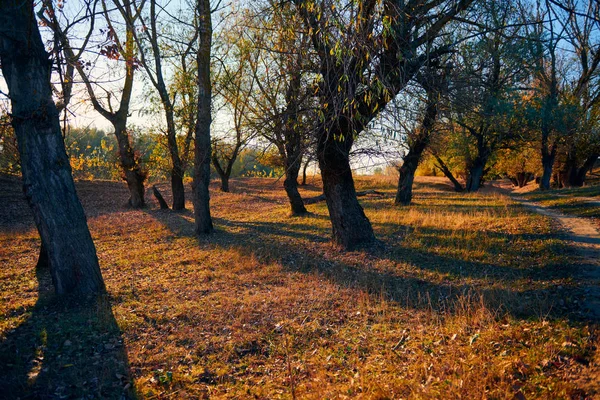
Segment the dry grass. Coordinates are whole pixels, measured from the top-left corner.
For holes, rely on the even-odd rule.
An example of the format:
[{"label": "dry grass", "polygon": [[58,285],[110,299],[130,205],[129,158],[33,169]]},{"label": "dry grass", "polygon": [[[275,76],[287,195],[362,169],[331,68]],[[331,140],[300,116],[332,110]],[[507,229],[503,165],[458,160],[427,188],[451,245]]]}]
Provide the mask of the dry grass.
[{"label": "dry grass", "polygon": [[536,190],[524,195],[528,199],[534,201],[563,213],[579,217],[590,218],[600,227],[600,184],[579,188],[552,190],[543,192]]},{"label": "dry grass", "polygon": [[[596,326],[580,314],[576,258],[547,218],[531,214],[501,194],[457,195],[439,180],[418,180],[414,206],[403,208],[392,207],[393,182],[362,178],[357,181],[358,189],[374,188],[389,193],[389,197],[360,199],[381,243],[368,251],[340,253],[330,245],[326,204],[309,205],[310,217],[290,218],[280,182],[261,178],[232,181],[233,194],[213,192],[212,203],[217,232],[206,238],[194,237],[192,212],[162,212],[154,206],[140,212],[123,209],[127,196],[121,184],[108,182],[80,183],[78,189],[84,202],[111,301],[67,311],[52,298],[47,275],[34,273],[38,242],[15,182],[3,181],[2,202],[10,204],[14,219],[0,214],[0,294],[0,370],[5,378],[0,397],[63,395],[114,398],[123,395],[142,398],[349,398],[592,398],[600,394]],[[311,197],[320,194],[318,186],[308,186],[302,193]]]}]

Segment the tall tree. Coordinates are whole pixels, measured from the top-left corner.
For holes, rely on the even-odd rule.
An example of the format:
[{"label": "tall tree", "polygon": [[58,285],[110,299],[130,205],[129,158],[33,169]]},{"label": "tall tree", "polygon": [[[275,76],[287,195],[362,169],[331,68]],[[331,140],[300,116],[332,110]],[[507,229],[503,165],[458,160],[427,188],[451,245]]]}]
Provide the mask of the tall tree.
[{"label": "tall tree", "polygon": [[195,134],[193,191],[194,199],[195,230],[197,234],[207,234],[213,232],[213,225],[210,210],[210,197],[209,193],[211,152],[211,104],[212,100],[211,67],[210,63],[212,38],[212,28],[210,0],[197,0],[196,7],[196,13],[198,38],[196,59],[197,63],[197,85],[198,89],[197,100],[197,114]]},{"label": "tall tree", "polygon": [[317,93],[322,113],[316,132],[317,142],[317,155],[322,177],[324,191],[332,225],[334,243],[348,249],[374,241],[373,229],[357,199],[349,159],[350,151],[356,137],[390,100],[398,94],[428,60],[448,51],[448,46],[435,47],[427,46],[454,17],[469,6],[472,0],[432,0],[428,1],[372,0],[351,1],[329,0],[318,2],[311,0],[293,0],[298,12],[302,17],[318,59],[320,80]]},{"label": "tall tree", "polygon": [[[123,178],[127,183],[130,194],[129,205],[135,208],[143,207],[145,203],[144,198],[144,182],[146,178],[146,173],[140,164],[139,159],[135,152],[127,126],[133,89],[134,73],[138,66],[134,36],[134,27],[133,22],[139,18],[141,7],[136,8],[130,0],[124,0],[122,4],[122,11],[125,16],[125,31],[122,37],[120,32],[115,27],[114,13],[108,7],[105,0],[100,0],[106,25],[107,44],[101,48],[100,53],[110,60],[124,60],[124,78],[119,101],[116,110],[111,99],[118,96],[108,88],[105,102],[96,93],[102,91],[92,77],[83,58],[83,47],[76,51],[69,38],[70,30],[76,25],[70,24],[65,27],[61,26],[57,13],[51,0],[42,2],[42,9],[39,14],[46,25],[50,27],[60,43],[66,56],[66,62],[74,66],[84,83],[94,109],[111,123],[118,143],[119,157],[120,164],[123,171]],[[89,20],[92,30],[95,25],[97,16],[95,11],[97,0],[88,0],[93,6],[93,12],[87,14],[83,20]],[[84,46],[89,42],[85,41]]]},{"label": "tall tree", "polygon": [[314,101],[315,75],[316,67],[310,45],[310,39],[303,27],[301,18],[289,4],[276,5],[275,2],[267,2],[266,7],[255,13],[253,31],[248,39],[254,46],[253,56],[250,60],[250,70],[256,81],[256,89],[251,101],[252,121],[264,138],[276,148],[282,161],[285,177],[284,186],[289,202],[291,215],[301,215],[307,212],[298,188],[298,178],[304,155],[313,138],[314,122],[316,118]]},{"label": "tall tree", "polygon": [[[165,61],[166,49],[176,49],[174,41],[160,33],[165,31],[165,27],[161,23],[160,5],[158,8],[155,0],[151,0],[146,19],[143,12],[139,18],[143,29],[134,31],[134,36],[138,45],[141,63],[151,83],[158,93],[166,122],[166,130],[167,142],[172,164],[171,179],[171,184],[173,199],[172,210],[180,210],[185,209],[185,191],[183,181],[185,169],[177,140],[176,117],[175,103],[178,92],[175,85],[171,85],[171,91],[167,82]],[[183,54],[180,55],[185,63],[187,56],[192,50],[192,45],[196,38],[196,32],[183,48]],[[134,16],[126,11],[125,4],[118,0],[114,0],[124,19]],[[182,41],[182,32],[178,31],[178,42]],[[138,10],[142,6],[145,0],[141,0]],[[136,21],[127,21],[132,25]],[[175,23],[180,21],[170,21]]]},{"label": "tall tree", "polygon": [[454,88],[451,93],[451,122],[456,125],[456,132],[465,137],[464,155],[467,175],[465,189],[470,192],[479,190],[489,162],[497,150],[511,141],[519,132],[520,127],[513,124],[519,87],[528,74],[523,56],[524,48],[520,39],[523,24],[514,17],[519,14],[514,2],[510,1],[487,0],[479,3],[474,7],[480,17],[479,22],[467,31],[465,35],[475,37],[460,44],[455,56]]},{"label": "tall tree", "polygon": [[412,200],[412,190],[415,173],[424,152],[429,144],[435,125],[441,103],[441,99],[447,80],[449,65],[444,68],[439,68],[435,65],[429,65],[423,72],[417,75],[416,79],[420,84],[425,92],[425,108],[420,125],[412,132],[407,135],[408,150],[403,159],[402,165],[398,168],[399,176],[397,192],[395,198],[395,204],[402,205],[409,205]]},{"label": "tall tree", "polygon": [[12,122],[17,138],[21,160],[24,192],[32,211],[36,225],[44,246],[55,289],[58,294],[76,293],[81,294],[94,294],[105,290],[94,245],[88,228],[84,211],[77,196],[60,126],[58,110],[53,101],[50,80],[52,64],[42,42],[34,12],[33,2],[17,0],[0,1],[0,59],[2,70],[9,92],[12,108]]}]

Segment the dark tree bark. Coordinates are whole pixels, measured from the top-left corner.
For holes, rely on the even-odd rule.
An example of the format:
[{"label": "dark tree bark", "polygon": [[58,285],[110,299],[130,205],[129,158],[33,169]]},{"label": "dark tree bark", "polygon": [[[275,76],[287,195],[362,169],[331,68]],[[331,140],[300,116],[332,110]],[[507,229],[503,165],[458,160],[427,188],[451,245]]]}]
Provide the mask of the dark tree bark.
[{"label": "dark tree bark", "polygon": [[302,170],[302,179],[301,186],[306,186],[307,184],[307,169],[312,159],[311,157],[306,157],[306,159],[303,165]]},{"label": "dark tree bark", "polygon": [[485,148],[482,155],[481,152],[475,160],[474,159],[469,167],[466,185],[465,188],[467,192],[475,192],[479,190],[482,185],[484,175],[486,171],[485,167],[487,163],[488,158],[487,153]]},{"label": "dark tree bark", "polygon": [[214,230],[210,211],[210,197],[209,193],[210,175],[211,149],[210,127],[211,123],[211,98],[212,90],[210,72],[210,63],[212,32],[210,0],[197,0],[198,34],[197,64],[198,68],[198,104],[194,154],[195,165],[193,186],[194,202],[195,232],[199,234],[209,234]]},{"label": "dark tree bark", "polygon": [[456,192],[462,192],[465,190],[461,183],[456,179],[450,170],[447,166],[439,156],[435,154],[433,154],[437,162],[437,168],[441,170],[442,172],[452,183]]},{"label": "dark tree bark", "polygon": [[578,165],[575,149],[571,149],[568,153],[564,168],[562,169],[560,180],[563,187],[580,187],[584,185],[587,173],[592,169],[598,158],[598,154],[592,154],[587,157],[581,166]]},{"label": "dark tree bark", "polygon": [[[241,148],[245,143],[242,136],[241,128],[238,126],[236,129],[236,143],[230,155],[228,155],[223,152],[219,153],[216,142],[212,147],[212,163],[220,178],[221,182],[221,192],[230,192],[229,182],[235,161],[236,161]],[[219,155],[222,157],[223,165],[219,159]]]},{"label": "dark tree bark", "polygon": [[302,163],[301,157],[301,153],[299,154],[292,149],[293,144],[289,144],[287,152],[287,156],[285,160],[285,174],[284,187],[290,203],[291,211],[292,215],[301,215],[307,213],[303,200],[298,190],[298,183],[297,183],[300,167]]},{"label": "dark tree bark", "polygon": [[[471,0],[461,0],[446,9],[442,1],[421,2],[417,8],[412,2],[384,2],[382,8],[377,1],[362,1],[357,3],[355,19],[346,24],[330,24],[329,15],[339,13],[335,8],[305,0],[293,0],[311,38],[318,60],[321,79],[317,89],[321,113],[319,126],[315,129],[317,136],[317,155],[332,226],[333,242],[345,248],[352,248],[374,242],[373,229],[357,199],[350,167],[349,155],[354,139],[408,83],[428,60],[436,58],[448,49],[432,49],[430,45],[421,54],[417,49],[439,33],[442,28],[460,12],[470,5]],[[390,30],[380,30],[380,15],[390,23]],[[335,52],[340,45],[350,51]],[[446,10],[432,14],[434,9]],[[338,41],[340,37],[344,37],[344,42]]]},{"label": "dark tree bark", "polygon": [[[121,10],[127,22],[124,41],[119,40],[115,35],[115,44],[121,57],[125,60],[125,77],[118,108],[114,111],[109,96],[108,107],[103,106],[98,99],[85,67],[85,63],[81,62],[80,58],[87,43],[87,39],[77,55],[68,39],[66,33],[60,26],[55,17],[57,15],[52,2],[43,2],[43,7],[47,9],[46,15],[50,18],[44,17],[44,21],[53,31],[62,46],[69,64],[74,66],[84,83],[94,109],[112,124],[118,144],[120,166],[123,173],[122,178],[126,181],[130,194],[129,205],[134,208],[140,208],[145,206],[144,195],[144,182],[146,178],[146,173],[142,168],[134,151],[127,128],[127,121],[129,114],[129,109],[133,88],[134,73],[136,69],[135,46],[133,31],[134,27],[132,21],[140,15],[132,10],[132,4],[128,2],[121,5]],[[95,14],[90,15],[92,28],[95,21]],[[107,19],[108,24],[113,33],[118,32],[112,28],[112,22]]]},{"label": "dark tree bark", "polygon": [[540,190],[549,190],[551,186],[550,185],[550,181],[552,177],[554,163],[556,156],[556,145],[553,145],[549,152],[547,146],[542,145],[542,162],[543,172],[541,177],[539,186]]},{"label": "dark tree bark", "polygon": [[349,154],[354,136],[350,133],[346,132],[340,136],[344,139],[338,142],[334,137],[341,137],[337,135],[320,134],[317,152],[319,165],[321,170],[324,191],[332,225],[333,242],[345,249],[353,249],[373,242],[375,238],[371,224],[357,198],[352,174],[349,161]]},{"label": "dark tree bark", "polygon": [[[150,43],[151,53],[147,54],[152,57],[154,65],[154,71],[150,67],[146,55],[145,47],[141,45],[139,38],[135,36],[143,66],[152,84],[158,92],[162,106],[167,125],[167,142],[172,164],[171,177],[171,184],[173,200],[172,210],[185,210],[185,190],[183,182],[184,174],[184,169],[177,142],[177,138],[174,114],[173,99],[176,96],[170,94],[163,76],[162,57],[158,35],[156,5],[156,0],[150,0],[149,27],[142,19],[145,29],[141,30],[146,36]],[[115,3],[119,9],[123,17],[129,24],[133,25],[137,17],[128,12],[127,8],[116,1]],[[136,34],[135,29],[132,33]]]},{"label": "dark tree bark", "polygon": [[153,189],[153,193],[155,197],[159,203],[160,209],[167,210],[169,209],[169,207],[159,190],[154,184],[152,188]]},{"label": "dark tree bark", "polygon": [[33,214],[35,222],[43,244],[40,258],[47,257],[56,294],[76,293],[81,294],[95,294],[105,290],[94,245],[88,228],[85,215],[76,193],[60,127],[58,111],[53,101],[50,83],[51,64],[41,39],[34,13],[32,1],[4,0],[0,4],[0,60],[4,77],[8,87],[12,106],[12,123],[17,137],[21,161],[24,192]]},{"label": "dark tree bark", "polygon": [[141,208],[145,206],[145,196],[144,182],[146,178],[146,174],[142,169],[135,155],[135,153],[131,144],[129,135],[126,128],[126,118],[115,117],[109,119],[115,130],[114,134],[116,135],[119,151],[119,157],[120,165],[123,171],[123,178],[126,182],[129,190],[130,196],[128,203],[132,208]]},{"label": "dark tree bark", "polygon": [[398,186],[395,201],[395,205],[409,205],[412,200],[412,191],[415,173],[425,149],[428,146],[435,123],[438,111],[439,94],[445,81],[445,73],[440,74],[432,68],[427,71],[426,76],[419,76],[419,80],[427,93],[427,100],[424,117],[417,133],[413,138],[409,138],[409,150],[403,160],[402,166],[398,169],[399,175]]}]

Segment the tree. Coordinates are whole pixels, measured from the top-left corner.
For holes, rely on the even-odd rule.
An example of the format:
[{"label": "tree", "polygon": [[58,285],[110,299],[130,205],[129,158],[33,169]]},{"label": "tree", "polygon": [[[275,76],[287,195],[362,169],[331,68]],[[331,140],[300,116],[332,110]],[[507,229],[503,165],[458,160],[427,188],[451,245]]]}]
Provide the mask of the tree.
[{"label": "tree", "polygon": [[301,18],[294,13],[294,8],[289,5],[276,5],[269,1],[266,7],[255,14],[259,16],[254,22],[254,28],[248,40],[254,44],[253,56],[250,60],[251,72],[255,78],[257,88],[251,101],[252,123],[265,139],[276,148],[283,163],[285,177],[284,186],[289,202],[291,215],[301,215],[307,213],[303,200],[298,189],[298,178],[303,158],[312,140],[316,116],[314,103],[315,71],[314,55],[310,50],[310,38],[303,29]]},{"label": "tree", "polygon": [[200,234],[207,234],[213,232],[213,226],[210,211],[210,197],[209,192],[211,152],[211,101],[212,92],[210,60],[211,56],[212,28],[210,0],[197,0],[196,9],[198,40],[196,58],[198,73],[197,86],[198,90],[197,97],[197,115],[195,133],[193,190],[194,200],[195,233]]},{"label": "tree", "polygon": [[42,42],[33,8],[33,2],[16,0],[0,1],[0,59],[2,70],[9,92],[12,108],[12,122],[17,138],[21,160],[24,192],[33,214],[45,251],[41,252],[47,259],[57,294],[75,293],[80,294],[96,294],[105,290],[96,252],[87,224],[83,208],[77,196],[60,127],[58,110],[53,101],[50,80],[52,64]]},{"label": "tree", "polygon": [[[76,52],[69,37],[69,28],[73,28],[73,24],[69,23],[66,28],[61,26],[57,13],[51,1],[44,1],[40,12],[38,13],[46,25],[50,27],[60,43],[66,56],[66,62],[70,65],[74,66],[84,83],[91,102],[95,110],[112,124],[118,144],[120,162],[123,173],[123,178],[127,183],[130,193],[129,205],[135,208],[143,207],[145,203],[144,198],[144,183],[146,175],[133,148],[127,125],[133,88],[134,73],[139,64],[136,53],[133,22],[139,17],[141,10],[135,8],[129,0],[124,0],[121,11],[125,17],[125,27],[124,38],[121,38],[105,0],[100,0],[104,17],[107,25],[105,31],[107,44],[103,46],[100,52],[107,60],[124,61],[124,80],[116,110],[111,99],[116,96],[113,91],[99,87],[98,82],[94,82],[87,67],[92,64],[83,60],[84,50],[88,43],[87,39],[82,43],[80,49]],[[94,29],[97,16],[96,8],[99,0],[86,0],[84,8],[85,17],[77,19],[81,21],[89,20],[90,32]],[[107,95],[104,103],[97,93],[106,90]]]},{"label": "tree", "polygon": [[425,107],[420,126],[407,136],[408,152],[404,155],[402,165],[398,168],[399,176],[397,192],[395,198],[395,204],[404,205],[410,205],[412,198],[412,190],[415,173],[424,152],[430,141],[434,128],[440,105],[441,99],[447,80],[450,64],[440,70],[436,66],[430,65],[425,69],[423,73],[417,74],[416,78],[420,83],[426,94]]},{"label": "tree", "polygon": [[465,189],[469,192],[478,191],[490,160],[498,149],[504,146],[520,134],[520,127],[514,117],[519,94],[518,88],[527,76],[527,70],[523,59],[524,47],[520,38],[523,24],[514,17],[518,11],[513,2],[507,1],[488,0],[477,4],[477,10],[481,17],[473,32],[469,31],[464,35],[476,35],[473,39],[466,41],[459,46],[454,62],[456,66],[453,78],[453,89],[451,93],[451,108],[450,119],[456,133],[465,137],[464,155],[467,175]]},{"label": "tree", "polygon": [[599,129],[600,119],[600,82],[598,76],[598,71],[600,63],[600,21],[597,17],[600,12],[600,4],[593,0],[578,2],[569,0],[559,3],[553,1],[547,5],[562,29],[561,41],[568,43],[573,56],[567,65],[568,71],[564,76],[565,83],[561,92],[561,101],[571,113],[567,121],[569,129],[566,139],[566,152],[564,165],[560,174],[561,186],[582,186],[586,175],[594,165],[600,154],[600,133]]},{"label": "tree", "polygon": [[448,46],[435,47],[427,46],[454,17],[470,5],[471,0],[392,1],[388,0],[382,2],[374,0],[350,1],[334,1],[294,0],[298,14],[302,16],[304,26],[310,37],[318,61],[319,83],[316,93],[321,111],[319,123],[316,129],[317,157],[321,171],[324,191],[332,225],[334,242],[347,250],[374,241],[372,227],[357,198],[349,160],[350,151],[356,137],[405,86],[427,61],[448,51]]},{"label": "tree", "polygon": [[241,31],[244,27],[237,25],[234,21],[234,27],[230,26],[227,32],[221,32],[219,43],[223,50],[222,61],[219,65],[214,82],[214,90],[219,98],[223,100],[224,106],[220,111],[228,114],[231,118],[231,127],[226,127],[223,135],[217,139],[213,134],[212,149],[212,163],[221,180],[221,190],[229,193],[229,180],[234,165],[240,153],[256,135],[256,131],[249,122],[250,117],[250,99],[256,83],[256,77],[250,72],[250,59],[252,50],[249,41],[244,39]]},{"label": "tree", "polygon": [[[139,18],[142,25],[139,35],[134,29],[134,36],[138,45],[141,62],[151,83],[158,93],[166,122],[166,132],[168,147],[172,162],[171,183],[173,198],[172,210],[180,210],[185,209],[185,191],[183,181],[185,166],[180,153],[180,149],[177,142],[177,135],[175,109],[175,101],[178,94],[177,86],[172,85],[170,91],[165,75],[165,48],[174,48],[173,41],[166,38],[159,33],[165,29],[158,24],[161,15],[157,11],[156,0],[150,0],[149,12],[146,21],[142,14]],[[192,50],[192,45],[196,38],[197,33],[192,36],[190,41],[184,45],[184,51],[180,55],[184,64],[188,55]],[[114,1],[124,18],[128,19],[134,16],[126,10],[125,5],[118,1]],[[128,23],[133,25],[136,21],[132,20]],[[143,0],[140,4],[139,10],[143,4]],[[145,44],[149,43],[149,49]]]}]

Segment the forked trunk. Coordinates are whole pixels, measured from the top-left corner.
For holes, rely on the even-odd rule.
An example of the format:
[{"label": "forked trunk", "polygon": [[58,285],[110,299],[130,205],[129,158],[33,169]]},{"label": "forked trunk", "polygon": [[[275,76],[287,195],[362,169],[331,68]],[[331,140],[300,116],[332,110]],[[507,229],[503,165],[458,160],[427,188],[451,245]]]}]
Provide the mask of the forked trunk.
[{"label": "forked trunk", "polygon": [[[88,228],[84,211],[77,196],[69,162],[60,128],[58,111],[53,101],[50,83],[51,64],[40,36],[31,1],[3,0],[0,4],[0,61],[3,74],[8,88],[12,106],[12,122],[17,139],[21,161],[24,193],[29,204],[43,245],[40,254],[40,262],[49,264],[53,283],[57,294],[75,293],[84,295],[99,293],[105,290],[94,245]],[[42,259],[47,256],[47,263]]]},{"label": "forked trunk", "polygon": [[137,161],[126,128],[126,118],[117,118],[111,121],[114,127],[119,149],[119,157],[120,163],[123,173],[123,178],[126,182],[129,190],[130,196],[128,203],[132,208],[141,208],[145,206],[144,193],[145,195],[144,183],[146,176]]},{"label": "forked trunk", "polygon": [[584,185],[587,174],[591,171],[599,157],[597,154],[592,154],[587,158],[582,166],[578,168],[577,167],[573,168],[569,176],[569,182],[570,186],[575,187],[580,187]]},{"label": "forked trunk", "polygon": [[482,181],[484,173],[485,164],[479,161],[478,160],[469,170],[469,174],[467,179],[466,188],[467,192],[474,192],[478,191],[481,186]]}]

